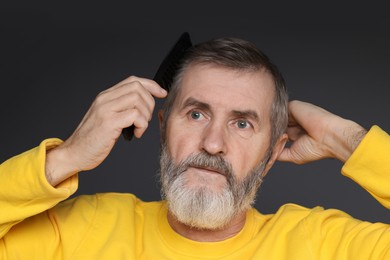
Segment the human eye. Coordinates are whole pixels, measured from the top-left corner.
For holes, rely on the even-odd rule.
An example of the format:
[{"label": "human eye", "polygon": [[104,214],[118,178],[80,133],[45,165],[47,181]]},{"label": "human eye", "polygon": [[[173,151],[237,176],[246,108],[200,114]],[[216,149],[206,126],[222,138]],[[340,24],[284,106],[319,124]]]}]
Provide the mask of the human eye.
[{"label": "human eye", "polygon": [[250,121],[251,120],[243,119],[236,119],[231,122],[231,130],[238,135],[246,139],[250,138],[254,133],[255,131],[255,129],[253,125]]},{"label": "human eye", "polygon": [[242,129],[247,129],[252,128],[252,127],[251,123],[246,120],[242,119],[240,119],[236,121],[236,124],[237,128]]},{"label": "human eye", "polygon": [[196,110],[193,110],[189,112],[189,116],[193,119],[195,120],[199,120],[205,117],[204,116],[201,112],[200,112]]}]

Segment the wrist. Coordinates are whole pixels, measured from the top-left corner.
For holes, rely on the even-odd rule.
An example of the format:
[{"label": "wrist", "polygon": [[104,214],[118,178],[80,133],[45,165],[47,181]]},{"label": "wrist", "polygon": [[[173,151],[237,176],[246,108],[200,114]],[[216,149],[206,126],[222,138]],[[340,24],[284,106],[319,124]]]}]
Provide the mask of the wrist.
[{"label": "wrist", "polygon": [[348,159],[350,157],[366,134],[368,131],[358,124],[352,121],[343,119],[343,121],[335,125],[339,126],[332,130],[332,136],[330,144],[328,146],[333,156],[343,162],[346,162]]},{"label": "wrist", "polygon": [[45,171],[46,179],[53,187],[57,185],[66,179],[77,173],[79,171],[75,168],[72,168],[72,164],[69,161],[69,156],[66,148],[62,144],[52,149],[47,150],[46,156]]}]

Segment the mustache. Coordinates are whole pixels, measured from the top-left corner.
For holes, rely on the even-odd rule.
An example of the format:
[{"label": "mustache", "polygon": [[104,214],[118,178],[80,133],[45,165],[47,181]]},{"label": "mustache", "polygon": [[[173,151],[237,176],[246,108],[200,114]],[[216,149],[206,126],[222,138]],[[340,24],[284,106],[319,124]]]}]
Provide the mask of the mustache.
[{"label": "mustache", "polygon": [[189,167],[206,168],[217,172],[223,175],[228,179],[233,178],[234,175],[233,172],[231,164],[221,156],[217,155],[211,155],[205,152],[203,152],[196,154],[192,154],[189,156],[179,164],[180,171],[179,172],[181,173],[188,169]]}]

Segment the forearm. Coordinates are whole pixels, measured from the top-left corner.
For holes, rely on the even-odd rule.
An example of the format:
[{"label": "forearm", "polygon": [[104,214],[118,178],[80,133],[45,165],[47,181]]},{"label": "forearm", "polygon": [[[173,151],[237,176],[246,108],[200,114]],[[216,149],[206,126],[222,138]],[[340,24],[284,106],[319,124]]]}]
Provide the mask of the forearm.
[{"label": "forearm", "polygon": [[46,155],[45,172],[45,176],[48,182],[54,187],[58,185],[58,184],[76,174],[80,170],[73,167],[73,165],[70,161],[70,156],[67,152],[67,148],[60,145],[54,148],[47,151]]},{"label": "forearm", "polygon": [[326,144],[329,150],[333,157],[345,163],[358,146],[368,131],[358,124],[350,120],[343,119],[339,117],[337,117],[333,120],[337,120],[337,122],[331,124],[333,127],[328,130],[330,134],[328,134],[326,139],[324,143]]},{"label": "forearm", "polygon": [[15,224],[28,217],[35,215],[52,207],[61,201],[67,198],[77,190],[77,176],[64,181],[55,188],[47,182],[45,174],[45,169],[46,149],[59,144],[61,140],[55,139],[43,141],[40,146],[8,160],[0,165],[0,206],[1,210],[0,219],[0,238]]}]

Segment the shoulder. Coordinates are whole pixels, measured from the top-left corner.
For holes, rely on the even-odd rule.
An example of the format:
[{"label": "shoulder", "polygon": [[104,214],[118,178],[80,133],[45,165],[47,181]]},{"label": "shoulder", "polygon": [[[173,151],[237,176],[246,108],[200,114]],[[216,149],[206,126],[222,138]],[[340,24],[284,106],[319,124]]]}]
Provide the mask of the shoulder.
[{"label": "shoulder", "polygon": [[291,203],[289,203],[280,207],[274,214],[270,214],[264,215],[257,213],[257,218],[265,219],[268,225],[272,225],[272,226],[281,224],[286,227],[294,228],[298,226],[304,227],[313,226],[320,226],[324,227],[325,223],[335,223],[349,221],[360,221],[353,218],[348,214],[340,210],[334,209],[325,209],[320,206],[318,206],[311,208],[306,207]]},{"label": "shoulder", "polygon": [[150,208],[157,208],[161,207],[162,201],[146,202],[142,200],[133,194],[127,193],[98,193],[91,195],[81,195],[65,201],[59,204],[55,208],[55,212],[85,212],[82,214],[88,214],[90,215],[98,212],[100,213],[129,212],[144,211]]}]

